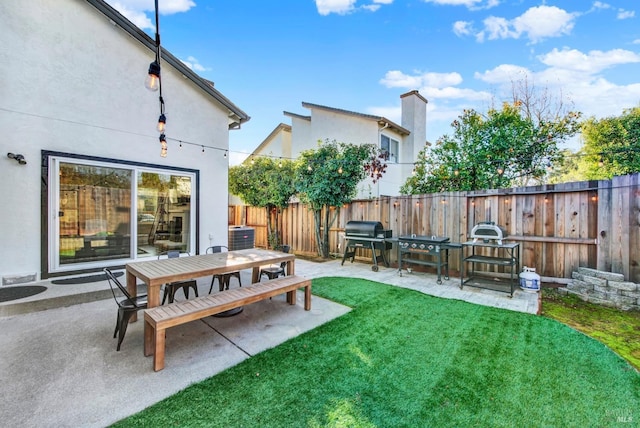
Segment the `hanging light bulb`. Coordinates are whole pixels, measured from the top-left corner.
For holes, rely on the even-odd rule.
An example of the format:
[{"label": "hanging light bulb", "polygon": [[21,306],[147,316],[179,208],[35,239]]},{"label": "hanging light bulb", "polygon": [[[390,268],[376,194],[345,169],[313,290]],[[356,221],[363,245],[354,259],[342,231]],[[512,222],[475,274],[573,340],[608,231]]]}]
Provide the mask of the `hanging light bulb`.
[{"label": "hanging light bulb", "polygon": [[504,173],[504,169],[502,167],[498,167],[497,171],[498,175],[502,175]]},{"label": "hanging light bulb", "polygon": [[339,167],[337,172],[340,174],[344,173],[343,172],[343,170],[341,166]]},{"label": "hanging light bulb", "polygon": [[158,132],[163,133],[165,132],[166,124],[166,117],[164,113],[163,113],[159,116],[157,128]]},{"label": "hanging light bulb", "polygon": [[227,151],[225,150],[224,154],[224,158],[227,158]]},{"label": "hanging light bulb", "polygon": [[161,157],[166,157],[167,155],[167,144],[165,136],[165,134],[161,134],[159,138],[159,139],[161,146]]},{"label": "hanging light bulb", "polygon": [[149,90],[153,92],[157,91],[159,89],[160,81],[160,65],[157,61],[153,61],[149,66],[148,75],[145,81],[145,87]]}]

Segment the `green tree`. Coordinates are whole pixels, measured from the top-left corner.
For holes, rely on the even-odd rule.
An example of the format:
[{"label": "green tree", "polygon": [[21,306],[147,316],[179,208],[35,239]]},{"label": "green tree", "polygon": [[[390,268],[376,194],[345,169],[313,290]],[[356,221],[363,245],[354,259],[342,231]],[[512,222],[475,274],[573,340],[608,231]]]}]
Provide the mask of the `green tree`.
[{"label": "green tree", "polygon": [[[318,245],[318,254],[323,257],[329,257],[329,230],[337,217],[341,206],[351,201],[356,194],[358,183],[368,175],[376,182],[384,173],[386,167],[384,155],[378,154],[376,146],[372,145],[355,145],[326,140],[323,144],[320,140],[318,149],[303,151],[297,162],[296,171],[296,185],[301,201],[309,205],[314,214],[316,241]],[[329,208],[336,207],[335,211]],[[329,215],[333,211],[333,216]]]},{"label": "green tree", "polygon": [[590,118],[582,124],[582,134],[583,146],[579,153],[581,159],[579,163],[584,171],[584,179],[590,180],[601,179],[609,179],[613,177],[640,172],[640,122],[640,107],[624,110],[621,116],[600,119]]},{"label": "green tree", "polygon": [[[281,231],[280,210],[288,205],[291,198],[296,192],[294,182],[294,161],[274,159],[269,157],[255,157],[243,164],[229,168],[229,191],[243,199],[245,203],[253,206],[265,208],[267,217],[267,233],[270,247],[275,248],[281,244]],[[270,215],[273,210],[275,216]]]},{"label": "green tree", "polygon": [[404,194],[413,194],[520,186],[542,181],[549,166],[561,160],[563,153],[558,147],[558,143],[566,140],[575,134],[579,127],[579,113],[571,112],[551,117],[535,111],[530,104],[516,98],[514,103],[503,103],[501,110],[493,108],[484,115],[474,110],[465,110],[452,124],[453,134],[441,137],[433,148],[426,146],[420,153],[415,166],[415,174],[407,180],[400,190]]}]

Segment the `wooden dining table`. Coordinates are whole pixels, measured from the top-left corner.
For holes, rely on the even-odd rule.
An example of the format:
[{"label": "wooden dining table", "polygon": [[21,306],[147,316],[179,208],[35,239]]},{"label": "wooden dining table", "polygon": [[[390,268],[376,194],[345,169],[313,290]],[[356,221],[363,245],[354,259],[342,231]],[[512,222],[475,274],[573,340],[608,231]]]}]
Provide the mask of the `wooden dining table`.
[{"label": "wooden dining table", "polygon": [[295,275],[295,254],[256,248],[240,250],[167,259],[152,260],[127,263],[125,267],[127,288],[132,297],[137,295],[137,278],[147,285],[148,308],[159,306],[160,302],[160,290],[162,285],[167,283],[192,279],[220,274],[226,274],[245,269],[252,269],[252,283],[259,282],[260,266],[287,262],[286,274]]}]

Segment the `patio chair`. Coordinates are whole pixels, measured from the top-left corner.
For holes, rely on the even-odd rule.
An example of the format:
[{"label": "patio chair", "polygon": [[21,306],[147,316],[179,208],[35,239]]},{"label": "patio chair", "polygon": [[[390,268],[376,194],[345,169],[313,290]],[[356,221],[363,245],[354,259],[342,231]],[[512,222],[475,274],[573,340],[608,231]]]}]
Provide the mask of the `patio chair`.
[{"label": "patio chair", "polygon": [[[116,277],[108,268],[104,268],[103,270],[106,275],[109,284],[114,298],[118,306],[118,309],[116,325],[113,337],[115,338],[118,333],[117,351],[119,351],[127,329],[130,318],[140,310],[147,308],[147,295],[132,297],[124,286],[119,281]],[[119,299],[114,288],[114,283],[124,296],[124,299]]]},{"label": "patio chair", "polygon": [[[281,265],[272,266],[261,268],[259,277],[261,281],[263,275],[267,276],[269,280],[277,278],[280,276],[286,276],[286,267],[288,262],[283,262],[279,264]],[[283,245],[278,248],[285,253],[289,253],[290,249],[290,245]]]},{"label": "patio chair", "polygon": [[[242,286],[240,272],[236,271],[230,273],[213,275],[209,292],[210,295],[212,292],[215,280],[217,279],[219,283],[219,291],[228,290],[230,283],[230,279],[232,276],[237,278],[239,283],[240,288]],[[206,249],[206,254],[219,253],[224,251],[228,251],[228,247],[220,245],[216,246],[211,246]]]},{"label": "patio chair", "polygon": [[[164,287],[163,299],[161,304],[164,304],[168,297],[169,304],[174,302],[175,295],[178,290],[182,289],[186,299],[190,298],[189,297],[189,288],[193,288],[196,297],[198,297],[197,282],[194,280],[189,280],[185,281],[179,281],[165,284]],[[165,254],[169,258],[176,258],[180,257],[180,251],[171,250],[158,256],[158,260]]]}]

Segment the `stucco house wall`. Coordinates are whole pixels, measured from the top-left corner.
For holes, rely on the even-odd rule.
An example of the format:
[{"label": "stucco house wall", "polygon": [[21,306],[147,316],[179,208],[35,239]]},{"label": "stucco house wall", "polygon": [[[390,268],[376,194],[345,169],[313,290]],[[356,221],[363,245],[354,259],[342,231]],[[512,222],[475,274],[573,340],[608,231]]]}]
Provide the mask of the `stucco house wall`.
[{"label": "stucco house wall", "polygon": [[297,158],[302,151],[317,148],[319,141],[332,140],[353,144],[373,144],[380,147],[381,134],[398,141],[398,152],[394,161],[387,162],[387,169],[383,177],[375,183],[369,177],[359,183],[357,198],[371,198],[387,195],[398,195],[400,188],[411,174],[416,157],[426,142],[426,110],[427,100],[414,90],[401,95],[401,126],[386,118],[303,102],[302,106],[310,110],[310,115],[302,115],[284,111],[285,116],[291,117],[290,133],[291,137],[291,155],[278,147],[273,136],[273,132],[279,132],[277,127],[268,138],[254,150],[253,156],[279,156]]},{"label": "stucco house wall", "polygon": [[[250,119],[241,110],[221,103],[202,89],[202,81],[187,69],[178,70],[166,62],[162,63],[163,96],[166,104],[167,118],[168,156],[162,159],[156,126],[159,114],[158,94],[147,91],[143,83],[150,62],[154,61],[155,53],[95,6],[113,10],[99,0],[31,0],[0,2],[0,25],[4,40],[0,46],[0,125],[5,132],[0,142],[0,191],[3,208],[0,212],[2,228],[0,251],[0,278],[32,274],[42,276],[41,213],[41,155],[43,150],[148,164],[161,168],[174,166],[199,171],[199,206],[197,230],[198,251],[203,251],[211,242],[224,244],[227,240],[227,209],[220,210],[220,201],[228,201],[227,180],[228,157],[224,155],[229,139],[230,117],[240,122]],[[9,152],[23,154],[28,163],[23,166],[5,156]],[[221,149],[204,149],[200,144]],[[183,141],[182,148],[175,139]]]}]

